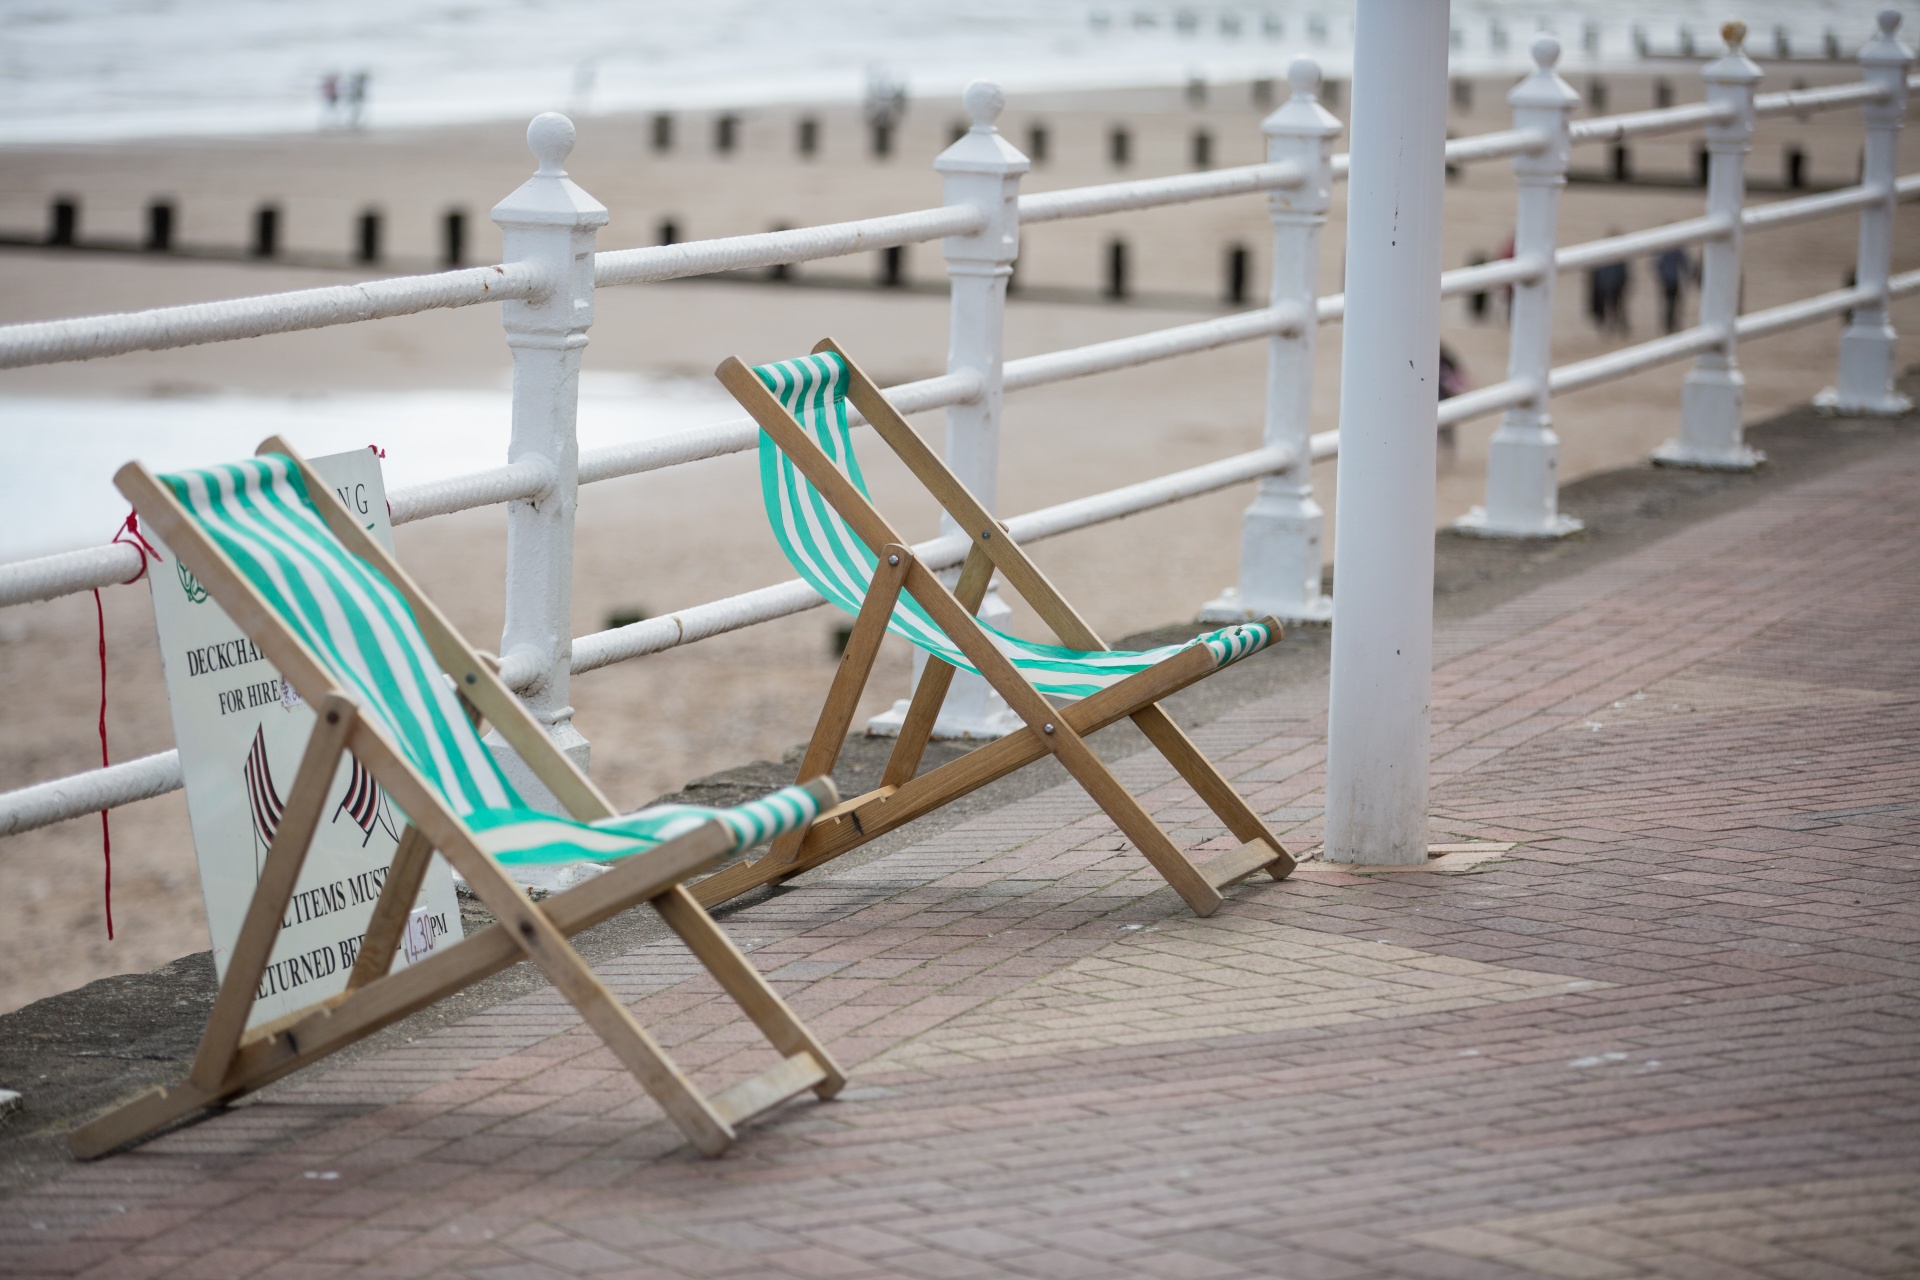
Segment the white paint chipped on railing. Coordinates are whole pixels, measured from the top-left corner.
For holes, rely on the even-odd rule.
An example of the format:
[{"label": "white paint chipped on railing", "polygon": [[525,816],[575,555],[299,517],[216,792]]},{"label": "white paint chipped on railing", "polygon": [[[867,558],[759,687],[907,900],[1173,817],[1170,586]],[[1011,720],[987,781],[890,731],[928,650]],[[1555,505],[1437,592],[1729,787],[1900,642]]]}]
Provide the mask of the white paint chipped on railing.
[{"label": "white paint chipped on railing", "polygon": [[1698,326],[1599,356],[1555,368],[1549,378],[1549,390],[1555,394],[1566,393],[1689,357],[1724,344],[1724,332],[1715,326]]},{"label": "white paint chipped on railing", "polygon": [[182,787],[181,768],[177,749],[159,753],[0,794],[0,837],[15,835],[62,821],[165,794]]},{"label": "white paint chipped on railing", "polygon": [[596,287],[661,281],[806,262],[949,237],[975,234],[986,226],[986,215],[976,207],[960,205],[816,226],[667,245],[601,252],[594,257]]},{"label": "white paint chipped on railing", "polygon": [[1741,316],[1735,323],[1736,336],[1743,341],[1793,329],[1879,301],[1876,289],[1854,286]]},{"label": "white paint chipped on railing", "polygon": [[510,464],[480,472],[443,478],[397,489],[390,493],[387,501],[393,526],[477,507],[516,501],[537,501],[551,492],[558,478],[551,460],[539,455],[529,455]]},{"label": "white paint chipped on railing", "polygon": [[1768,229],[1813,220],[1856,209],[1886,198],[1884,188],[1862,185],[1821,194],[1746,208],[1741,213],[1741,224],[1747,230]]},{"label": "white paint chipped on railing", "polygon": [[[1537,131],[1521,129],[1499,131],[1448,140],[1445,147],[1444,159],[1448,165],[1465,165],[1538,152],[1550,145],[1550,139]],[[1347,179],[1351,161],[1349,153],[1341,152],[1331,156],[1331,176],[1335,182]]]},{"label": "white paint chipped on railing", "polygon": [[119,314],[0,326],[0,369],[90,359],[145,350],[159,350],[340,325],[440,309],[534,297],[547,287],[530,264],[509,264],[398,278]]},{"label": "white paint chipped on railing", "polygon": [[1812,89],[1799,89],[1758,94],[1754,97],[1754,114],[1759,117],[1819,112],[1885,100],[1890,91],[1886,85],[1866,81]]},{"label": "white paint chipped on railing", "polygon": [[1570,140],[1575,145],[1588,143],[1621,141],[1628,138],[1686,131],[1731,120],[1735,109],[1725,104],[1698,103],[1641,112],[1626,113],[1574,122],[1569,129]]},{"label": "white paint chipped on railing", "polygon": [[1017,202],[1021,226],[1070,218],[1077,218],[1256,192],[1297,188],[1306,180],[1299,167],[1288,162],[1245,166],[1210,172],[1108,184],[1022,195]]},{"label": "white paint chipped on railing", "polygon": [[1512,379],[1471,390],[1440,402],[1437,413],[1437,426],[1447,426],[1525,403],[1535,397],[1537,387],[1531,380]]},{"label": "white paint chipped on railing", "polygon": [[1543,262],[1531,257],[1498,260],[1475,266],[1454,269],[1441,273],[1441,297],[1449,297],[1535,280],[1544,270]]},{"label": "white paint chipped on railing", "polygon": [[1716,214],[1709,214],[1648,229],[1607,237],[1563,248],[1555,252],[1555,266],[1558,271],[1573,271],[1659,252],[1666,249],[1723,237],[1732,233],[1731,220]]},{"label": "white paint chipped on railing", "polygon": [[1455,165],[1510,158],[1516,155],[1538,153],[1551,145],[1551,138],[1537,130],[1517,129],[1489,133],[1447,141],[1445,155],[1447,163]]},{"label": "white paint chipped on railing", "polygon": [[142,553],[133,545],[122,541],[8,564],[0,565],[0,607],[47,600],[74,593],[125,583],[138,577],[143,560]]},{"label": "white paint chipped on railing", "polygon": [[1005,362],[1003,376],[1005,389],[1016,390],[1121,369],[1263,337],[1302,333],[1309,319],[1297,307],[1288,305],[1261,309],[1109,341]]},{"label": "white paint chipped on railing", "polygon": [[[826,602],[808,583],[795,579],[625,626],[576,638],[572,646],[572,671],[577,674],[813,609]],[[1023,545],[1157,508],[1284,471],[1293,461],[1292,451],[1281,448],[1264,448],[1011,518],[1005,522],[1010,534]],[[948,535],[914,545],[915,554],[932,569],[952,568],[963,560],[969,545],[964,535]],[[501,675],[511,684],[516,673],[503,663]]]}]

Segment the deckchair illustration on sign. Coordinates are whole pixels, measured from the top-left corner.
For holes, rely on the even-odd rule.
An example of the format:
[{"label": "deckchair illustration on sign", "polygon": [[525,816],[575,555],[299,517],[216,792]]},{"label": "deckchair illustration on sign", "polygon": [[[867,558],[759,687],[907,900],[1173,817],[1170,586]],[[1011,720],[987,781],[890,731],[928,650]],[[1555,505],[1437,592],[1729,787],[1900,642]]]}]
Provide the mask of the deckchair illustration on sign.
[{"label": "deckchair illustration on sign", "polygon": [[[809,357],[752,368],[730,357],[716,375],[761,426],[761,480],[769,520],[785,555],[807,582],[856,621],[801,766],[802,777],[831,771],[886,632],[906,638],[929,656],[878,788],[823,813],[809,829],[780,837],[758,860],[734,864],[692,887],[698,900],[712,906],[760,885],[786,880],[1045,756],[1055,756],[1197,915],[1210,915],[1222,902],[1221,890],[1263,870],[1277,880],[1291,873],[1295,862],[1261,819],[1159,706],[1159,700],[1278,641],[1282,627],[1273,617],[1210,632],[1183,644],[1141,652],[1111,651],[836,343],[825,339]],[[1086,744],[1084,737],[1123,718],[1130,718],[1241,844],[1199,865],[1183,852]],[[848,411],[850,402],[973,542],[954,589],[944,585],[873,506],[854,453]],[[955,669],[978,672],[1025,722],[1026,729],[916,777],[920,761]],[[1032,606],[1065,647],[1029,642],[991,628],[974,617],[995,571]]]},{"label": "deckchair illustration on sign", "polygon": [[[533,960],[696,1147],[713,1156],[726,1150],[741,1124],[808,1090],[830,1098],[845,1082],[834,1060],[690,895],[682,882],[743,848],[800,830],[837,797],[829,779],[816,779],[729,810],[664,804],[624,816],[556,747],[495,672],[496,662],[472,649],[286,442],[271,437],[249,461],[162,477],[133,462],[114,477],[140,514],[319,716],[285,799],[274,794],[270,848],[188,1077],[175,1088],[151,1090],[75,1131],[69,1141],[76,1155],[88,1159],[263,1086],[525,958]],[[341,804],[355,823],[386,795],[407,820],[345,991],[247,1032],[247,1018],[316,828],[328,817],[328,794],[342,751],[359,761]],[[778,1064],[711,1096],[700,1095],[566,939],[642,901],[652,905],[773,1046]],[[390,973],[413,902],[436,850],[460,872],[499,922]],[[572,816],[558,817],[531,809],[508,783],[477,731],[488,720]],[[535,905],[502,866],[584,860],[613,864],[609,871]]]}]

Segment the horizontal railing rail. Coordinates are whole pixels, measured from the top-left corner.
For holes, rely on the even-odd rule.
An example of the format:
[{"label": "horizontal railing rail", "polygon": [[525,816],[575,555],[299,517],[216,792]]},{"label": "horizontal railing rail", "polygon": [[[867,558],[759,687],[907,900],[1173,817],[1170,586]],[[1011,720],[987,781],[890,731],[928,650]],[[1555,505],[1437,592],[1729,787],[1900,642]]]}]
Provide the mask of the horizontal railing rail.
[{"label": "horizontal railing rail", "polygon": [[549,287],[531,264],[518,263],[164,308],[122,314],[0,326],[0,369],[98,358],[145,350],[160,350],[339,325],[483,303],[536,297]]},{"label": "horizontal railing rail", "polygon": [[596,287],[674,280],[726,272],[795,264],[955,236],[973,235],[986,227],[987,215],[974,206],[956,205],[833,224],[668,245],[601,252],[594,259]]},{"label": "horizontal railing rail", "polygon": [[13,835],[179,790],[183,784],[178,750],[169,750],[98,769],[90,770],[0,794],[0,837]]},{"label": "horizontal railing rail", "polygon": [[1108,184],[1022,195],[1016,202],[1021,226],[1066,219],[1086,217],[1256,192],[1298,188],[1306,179],[1298,165],[1280,163],[1251,165],[1202,173]]},{"label": "horizontal railing rail", "polygon": [[1602,142],[1618,142],[1629,138],[1688,131],[1731,120],[1736,112],[1730,105],[1703,103],[1592,118],[1572,123],[1568,131],[1572,145]]},{"label": "horizontal railing rail", "polygon": [[1786,114],[1812,113],[1882,101],[1892,92],[1886,85],[1864,81],[1812,89],[1802,89],[1756,94],[1753,106],[1755,116],[1764,117]]}]

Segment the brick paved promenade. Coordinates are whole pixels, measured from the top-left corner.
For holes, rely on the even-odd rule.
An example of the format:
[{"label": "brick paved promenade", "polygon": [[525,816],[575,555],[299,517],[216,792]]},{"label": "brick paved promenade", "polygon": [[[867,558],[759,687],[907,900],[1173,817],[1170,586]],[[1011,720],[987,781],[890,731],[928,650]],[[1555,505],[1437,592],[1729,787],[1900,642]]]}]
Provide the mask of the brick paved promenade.
[{"label": "brick paved promenade", "polygon": [[[0,1273],[37,1276],[900,1277],[1827,1277],[1920,1275],[1920,928],[1920,441],[1713,519],[1441,631],[1435,685],[1435,843],[1514,842],[1506,855],[1453,854],[1420,871],[1355,876],[1310,861],[1287,883],[1243,886],[1215,918],[1193,920],[1074,788],[1051,789],[891,855],[733,913],[725,923],[853,1070],[841,1101],[797,1106],[754,1128],[723,1161],[697,1159],[550,991],[518,1000],[0,1203]],[[1318,844],[1324,685],[1244,706],[1198,734],[1301,850]],[[766,1065],[745,1027],[674,946],[659,943],[603,970],[679,1058],[711,1082]],[[1125,773],[1185,838],[1216,835],[1185,793],[1141,759]]]}]

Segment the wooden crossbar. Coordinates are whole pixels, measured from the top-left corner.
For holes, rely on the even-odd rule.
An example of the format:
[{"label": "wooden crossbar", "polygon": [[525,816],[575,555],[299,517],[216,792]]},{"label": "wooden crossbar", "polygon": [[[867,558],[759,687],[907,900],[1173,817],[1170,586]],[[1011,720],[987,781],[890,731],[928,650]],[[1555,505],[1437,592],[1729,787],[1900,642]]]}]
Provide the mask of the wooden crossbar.
[{"label": "wooden crossbar", "polygon": [[[831,1098],[846,1078],[831,1056],[682,885],[732,852],[735,837],[719,820],[617,863],[606,873],[535,905],[377,724],[373,723],[157,478],[135,462],[121,469],[115,481],[141,515],[319,715],[188,1078],[177,1087],[152,1089],[73,1132],[69,1145],[79,1159],[98,1156],[282,1077],[522,959],[532,959],[699,1150],[717,1156],[733,1143],[738,1125],[806,1091]],[[410,817],[345,991],[249,1032],[244,1029],[342,751],[349,751]],[[642,902],[650,903],[782,1056],[780,1065],[710,1097],[700,1094],[567,941],[568,936]],[[562,754],[497,675],[495,664],[470,648],[386,551],[365,532],[293,448],[275,436],[259,450],[291,457],[332,535],[399,591],[476,723],[489,721],[577,820],[614,817],[613,804]],[[494,915],[497,923],[404,969],[388,972],[422,876],[436,850],[456,868]],[[818,775],[805,784],[823,808],[838,800],[830,779]]]},{"label": "wooden crossbar", "polygon": [[[835,354],[848,368],[848,399],[973,543],[953,590],[913,557],[905,542],[748,367],[729,357],[715,375],[880,561],[851,640],[802,762],[809,768],[832,768],[850,723],[851,709],[868,680],[886,620],[902,593],[916,601],[1025,724],[1022,730],[918,777],[916,773],[955,668],[929,655],[879,787],[821,815],[809,830],[753,861],[736,864],[694,885],[694,896],[709,906],[799,874],[1051,753],[1198,915],[1209,915],[1222,903],[1220,889],[1262,869],[1278,880],[1291,873],[1295,862],[1257,814],[1159,706],[1159,700],[1215,671],[1212,653],[1198,644],[1069,706],[1055,708],[991,641],[975,616],[995,571],[1030,605],[1064,645],[1087,652],[1109,648],[1007,532],[913,430],[845,351],[829,338],[813,349]],[[1130,718],[1243,845],[1229,854],[1198,867],[1085,743],[1085,736],[1122,718]],[[1278,620],[1262,619],[1278,635]]]}]

